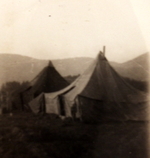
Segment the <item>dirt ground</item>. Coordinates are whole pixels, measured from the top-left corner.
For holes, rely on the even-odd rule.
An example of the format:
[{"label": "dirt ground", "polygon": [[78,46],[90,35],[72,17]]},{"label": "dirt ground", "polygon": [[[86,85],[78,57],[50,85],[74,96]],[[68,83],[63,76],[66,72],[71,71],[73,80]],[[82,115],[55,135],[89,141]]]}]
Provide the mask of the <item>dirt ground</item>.
[{"label": "dirt ground", "polygon": [[78,121],[76,122],[69,119],[61,120],[58,116],[54,115],[35,115],[28,113],[16,113],[11,116],[7,114],[0,115],[0,158],[148,158],[148,122],[102,122],[98,124],[88,124],[82,123]]}]

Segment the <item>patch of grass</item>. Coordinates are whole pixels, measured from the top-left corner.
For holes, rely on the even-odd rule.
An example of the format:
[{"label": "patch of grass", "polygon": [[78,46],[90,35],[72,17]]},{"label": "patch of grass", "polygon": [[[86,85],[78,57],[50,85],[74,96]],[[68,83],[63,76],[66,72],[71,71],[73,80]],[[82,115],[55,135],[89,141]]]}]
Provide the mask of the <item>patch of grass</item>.
[{"label": "patch of grass", "polygon": [[34,115],[30,113],[17,113],[11,116],[6,114],[0,116],[0,158],[114,158],[148,158],[148,128],[149,122],[137,122],[133,121],[123,122],[102,122],[99,124],[87,124],[80,122],[72,121],[71,119],[61,120],[58,116],[54,115],[46,115],[48,114],[40,115]]},{"label": "patch of grass", "polygon": [[83,157],[89,150],[89,149],[93,147],[93,140],[97,134],[96,133],[96,126],[84,124],[80,122],[75,122],[70,120],[67,124],[55,115],[35,115],[28,113],[24,113],[20,114],[16,114],[12,116],[4,115],[0,116],[0,158],[20,158],[24,157],[43,158],[62,158],[60,157],[66,158],[70,158]]}]

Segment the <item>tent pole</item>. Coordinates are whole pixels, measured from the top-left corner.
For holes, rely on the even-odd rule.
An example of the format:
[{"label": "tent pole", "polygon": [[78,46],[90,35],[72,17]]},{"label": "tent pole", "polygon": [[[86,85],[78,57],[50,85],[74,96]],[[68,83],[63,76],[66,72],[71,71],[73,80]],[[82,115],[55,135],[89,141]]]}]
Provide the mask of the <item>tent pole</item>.
[{"label": "tent pole", "polygon": [[104,45],[103,48],[103,53],[105,57],[105,53],[106,49]]},{"label": "tent pole", "polygon": [[20,94],[21,104],[21,108],[23,112],[24,110],[24,105],[23,96],[21,92]]}]

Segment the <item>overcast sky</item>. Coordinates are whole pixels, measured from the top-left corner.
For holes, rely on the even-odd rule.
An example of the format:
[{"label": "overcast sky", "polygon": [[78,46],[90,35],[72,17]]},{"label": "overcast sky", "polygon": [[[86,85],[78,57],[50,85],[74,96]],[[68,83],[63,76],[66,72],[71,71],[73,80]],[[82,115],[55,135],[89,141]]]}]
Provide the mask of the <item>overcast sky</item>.
[{"label": "overcast sky", "polygon": [[0,2],[0,53],[12,53],[24,55],[42,59],[53,59],[75,57],[86,56],[91,57],[95,57],[100,49],[101,51],[104,44],[106,47],[106,55],[108,59],[112,61],[123,62],[133,58],[150,50],[150,0],[6,0]]}]

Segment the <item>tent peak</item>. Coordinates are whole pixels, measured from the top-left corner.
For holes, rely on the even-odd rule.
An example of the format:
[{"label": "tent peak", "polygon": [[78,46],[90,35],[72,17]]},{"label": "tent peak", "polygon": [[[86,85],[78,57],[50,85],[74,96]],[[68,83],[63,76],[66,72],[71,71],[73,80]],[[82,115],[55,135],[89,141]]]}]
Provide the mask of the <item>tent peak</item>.
[{"label": "tent peak", "polygon": [[101,51],[100,51],[98,56],[100,56],[98,57],[102,60],[106,60],[105,53]]},{"label": "tent peak", "polygon": [[52,62],[50,61],[49,60],[48,66],[50,67],[54,67]]},{"label": "tent peak", "polygon": [[103,51],[99,51],[99,55],[98,55],[100,59],[106,59],[105,55],[106,49],[105,45],[104,47],[103,45]]}]

